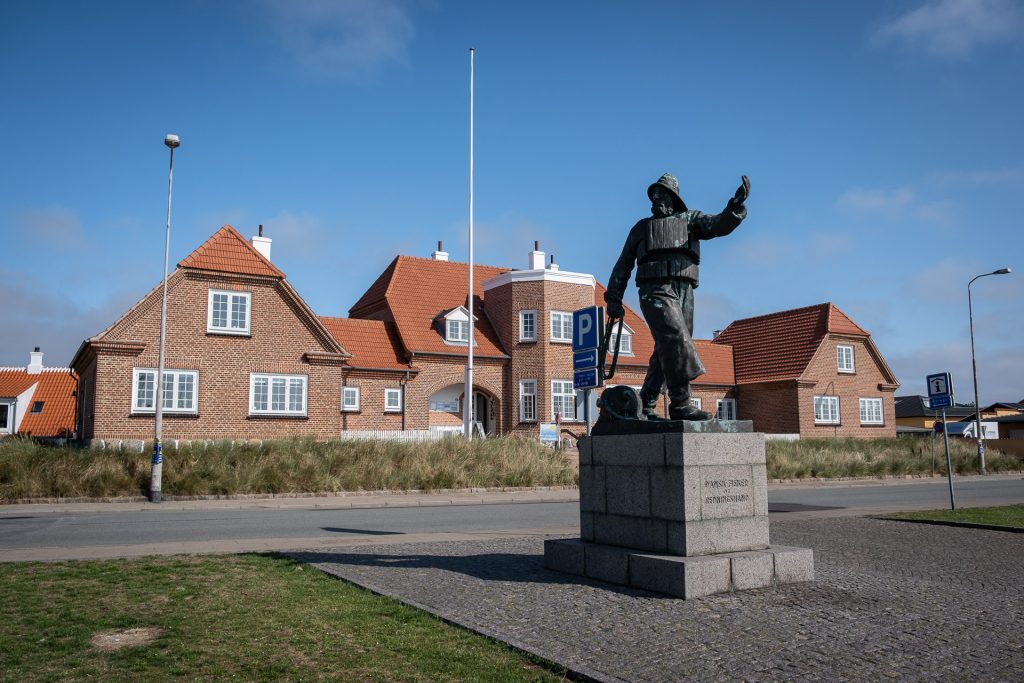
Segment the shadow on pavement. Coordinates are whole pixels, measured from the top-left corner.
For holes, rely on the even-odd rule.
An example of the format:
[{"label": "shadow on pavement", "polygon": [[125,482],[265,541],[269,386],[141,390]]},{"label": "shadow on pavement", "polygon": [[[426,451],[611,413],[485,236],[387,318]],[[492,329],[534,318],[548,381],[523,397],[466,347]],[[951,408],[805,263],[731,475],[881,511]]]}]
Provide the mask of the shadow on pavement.
[{"label": "shadow on pavement", "polygon": [[402,535],[403,532],[391,531],[345,528],[333,527],[321,527],[322,530],[327,532],[352,534],[361,535]]},{"label": "shadow on pavement", "polygon": [[844,506],[827,506],[809,505],[794,503],[771,503],[770,501],[768,508],[768,513],[804,512],[845,509]]}]

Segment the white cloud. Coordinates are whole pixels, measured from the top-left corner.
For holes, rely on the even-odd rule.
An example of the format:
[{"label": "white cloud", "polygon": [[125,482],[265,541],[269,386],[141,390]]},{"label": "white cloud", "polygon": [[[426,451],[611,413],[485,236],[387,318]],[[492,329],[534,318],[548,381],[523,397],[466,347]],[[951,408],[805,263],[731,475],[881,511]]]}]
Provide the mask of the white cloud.
[{"label": "white cloud", "polygon": [[23,237],[30,241],[44,244],[50,247],[67,248],[81,247],[85,241],[81,223],[78,217],[73,211],[61,206],[52,206],[47,208],[23,211],[16,218],[16,224],[23,233]]},{"label": "white cloud", "polygon": [[977,47],[1013,40],[1018,37],[1023,15],[1021,5],[1012,0],[928,0],[916,8],[897,17],[877,30],[872,38],[878,43],[896,43],[923,50],[930,54],[945,58],[967,58]]},{"label": "white cloud", "polygon": [[913,190],[908,187],[889,189],[874,189],[857,187],[848,190],[839,198],[838,203],[840,207],[863,212],[899,212],[906,209],[918,200]]},{"label": "white cloud", "polygon": [[360,78],[372,73],[383,65],[404,60],[414,34],[413,24],[405,8],[396,0],[264,0],[269,20],[274,31],[291,57],[303,71],[315,76],[344,79]]}]

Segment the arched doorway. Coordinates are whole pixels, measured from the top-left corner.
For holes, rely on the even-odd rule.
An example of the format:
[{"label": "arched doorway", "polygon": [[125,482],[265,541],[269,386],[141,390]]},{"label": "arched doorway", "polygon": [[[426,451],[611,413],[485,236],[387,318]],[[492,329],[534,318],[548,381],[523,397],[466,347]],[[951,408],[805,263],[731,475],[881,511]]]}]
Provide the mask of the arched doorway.
[{"label": "arched doorway", "polygon": [[[464,384],[451,384],[439,390],[429,397],[428,403],[429,411],[429,426],[432,431],[461,432],[463,428],[463,417],[462,413]],[[498,400],[487,392],[475,389],[473,393],[471,419],[479,424],[479,429],[488,436],[497,435],[498,419]]]}]

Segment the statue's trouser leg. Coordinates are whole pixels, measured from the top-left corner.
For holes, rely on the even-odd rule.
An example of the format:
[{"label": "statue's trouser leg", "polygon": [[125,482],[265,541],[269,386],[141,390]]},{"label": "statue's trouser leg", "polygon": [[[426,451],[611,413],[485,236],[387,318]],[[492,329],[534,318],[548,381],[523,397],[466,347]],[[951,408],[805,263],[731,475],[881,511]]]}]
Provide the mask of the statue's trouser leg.
[{"label": "statue's trouser leg", "polygon": [[682,410],[688,405],[690,393],[689,382],[705,372],[694,346],[692,336],[693,312],[693,292],[690,283],[680,280],[663,283],[645,283],[640,289],[640,305],[655,342],[655,352],[650,361],[646,378],[640,393],[645,410],[651,411],[663,386],[667,382],[670,410]]}]

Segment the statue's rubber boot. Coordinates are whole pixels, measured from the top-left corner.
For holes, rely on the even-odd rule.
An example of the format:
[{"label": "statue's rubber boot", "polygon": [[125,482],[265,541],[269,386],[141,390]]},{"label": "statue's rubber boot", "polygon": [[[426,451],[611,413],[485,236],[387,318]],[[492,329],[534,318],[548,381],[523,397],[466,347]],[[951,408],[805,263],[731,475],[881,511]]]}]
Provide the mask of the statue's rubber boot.
[{"label": "statue's rubber boot", "polygon": [[687,404],[680,408],[674,407],[670,407],[669,415],[671,420],[708,421],[712,415],[691,405]]}]

